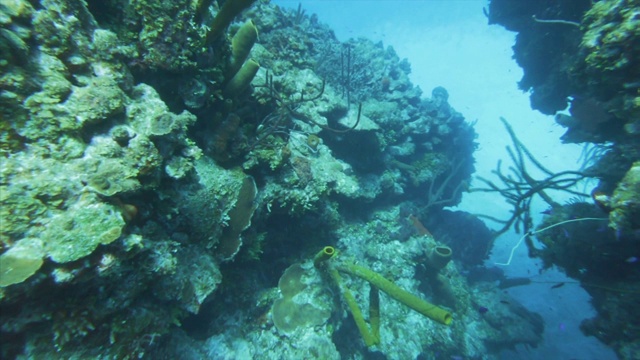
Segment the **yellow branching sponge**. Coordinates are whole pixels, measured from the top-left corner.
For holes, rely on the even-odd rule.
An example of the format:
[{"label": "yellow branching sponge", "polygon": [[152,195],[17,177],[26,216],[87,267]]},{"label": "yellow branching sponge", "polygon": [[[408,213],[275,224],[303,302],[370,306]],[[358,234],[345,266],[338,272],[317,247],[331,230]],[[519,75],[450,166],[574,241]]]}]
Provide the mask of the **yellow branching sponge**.
[{"label": "yellow branching sponge", "polygon": [[[314,257],[314,264],[316,268],[326,270],[332,279],[341,291],[367,347],[380,344],[380,322],[379,289],[394,299],[425,316],[442,324],[449,325],[453,319],[451,313],[416,296],[401,288],[372,270],[348,262],[330,263],[330,259],[334,258],[337,253],[333,247],[327,245]],[[371,329],[369,329],[362,313],[356,302],[355,297],[343,282],[339,272],[343,272],[364,279],[370,283],[369,304],[369,321]]]},{"label": "yellow branching sponge", "polygon": [[330,246],[326,246],[319,252],[318,252],[314,258],[314,266],[317,268],[326,261],[330,259],[334,256],[336,255],[336,253],[335,248],[334,248]]},{"label": "yellow branching sponge", "polygon": [[[340,290],[351,313],[358,329],[367,347],[379,344],[379,328],[380,324],[379,317],[379,301],[370,305],[370,320],[372,328],[370,332],[361,310],[358,305],[355,298],[349,289],[344,283],[338,271],[326,261],[337,255],[335,249],[330,246],[325,246],[314,258],[314,266],[319,269],[325,269],[330,276],[335,284]],[[376,318],[375,320],[373,319],[374,313]]]},{"label": "yellow branching sponge", "polygon": [[450,312],[428,302],[414,295],[394,284],[394,283],[373,271],[364,267],[349,263],[344,262],[336,266],[338,270],[361,278],[367,281],[381,290],[391,297],[412,309],[433,320],[446,325],[450,324],[452,320],[452,316]]},{"label": "yellow branching sponge", "polygon": [[[369,347],[378,344],[380,341],[379,336],[375,336],[374,334],[379,334],[379,329],[377,329],[370,331],[355,298],[349,289],[344,284],[337,270],[333,267],[328,267],[328,271],[331,277],[338,287],[339,287],[353,317],[357,327],[362,336],[366,346]],[[379,316],[377,323],[379,327]],[[377,311],[379,315],[379,309]]]}]

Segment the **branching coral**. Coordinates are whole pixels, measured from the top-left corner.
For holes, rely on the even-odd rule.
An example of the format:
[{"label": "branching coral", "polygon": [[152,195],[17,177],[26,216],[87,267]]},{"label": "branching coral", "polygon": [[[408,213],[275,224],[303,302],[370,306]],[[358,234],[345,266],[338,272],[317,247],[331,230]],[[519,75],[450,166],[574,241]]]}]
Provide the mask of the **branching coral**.
[{"label": "branching coral", "polygon": [[[514,147],[507,147],[507,151],[514,165],[509,167],[509,173],[503,173],[501,166],[501,161],[498,162],[497,169],[492,172],[501,180],[502,184],[498,185],[486,178],[478,177],[487,187],[483,188],[475,188],[471,191],[482,192],[494,192],[499,194],[513,207],[511,216],[506,220],[484,215],[478,215],[503,224],[499,230],[495,231],[495,237],[504,233],[514,226],[518,233],[523,226],[524,233],[528,234],[532,226],[530,210],[531,201],[536,194],[553,208],[560,206],[546,193],[550,190],[560,190],[577,196],[586,197],[587,195],[572,188],[587,176],[581,171],[570,171],[552,172],[535,159],[529,151],[517,137],[510,125],[504,118],[500,118],[508,132]],[[546,175],[542,180],[535,179],[527,170],[529,161],[534,168]],[[533,246],[529,246],[530,256],[532,251]],[[527,238],[528,246],[531,240]]]},{"label": "branching coral", "polygon": [[[301,92],[298,99],[286,101],[279,93],[276,88],[273,81],[273,76],[267,72],[265,84],[261,86],[267,89],[272,102],[276,107],[280,109],[276,114],[281,114],[277,117],[268,117],[264,119],[275,119],[276,125],[282,124],[284,119],[281,116],[286,116],[300,120],[311,125],[317,126],[324,130],[330,131],[336,133],[345,133],[351,131],[357,127],[360,122],[362,109],[362,103],[358,108],[358,114],[355,123],[351,126],[345,129],[336,129],[324,124],[319,123],[311,117],[298,111],[297,110],[302,103],[312,102],[321,98],[325,91],[325,81],[323,80],[318,93],[310,97]],[[263,129],[267,135],[271,132],[278,130],[278,126],[269,126]]]}]

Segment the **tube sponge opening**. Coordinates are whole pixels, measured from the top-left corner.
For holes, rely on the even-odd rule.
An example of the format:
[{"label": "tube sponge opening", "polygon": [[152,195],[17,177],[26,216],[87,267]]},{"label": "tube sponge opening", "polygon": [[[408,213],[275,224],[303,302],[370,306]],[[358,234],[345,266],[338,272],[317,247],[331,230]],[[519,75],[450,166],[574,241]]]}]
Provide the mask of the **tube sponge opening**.
[{"label": "tube sponge opening", "polygon": [[451,248],[444,246],[440,245],[436,246],[428,252],[427,259],[428,265],[432,268],[438,271],[444,268],[449,262],[451,260],[452,252]]},{"label": "tube sponge opening", "polygon": [[323,262],[335,256],[336,252],[334,248],[330,246],[325,246],[314,258],[314,265],[316,268]]}]

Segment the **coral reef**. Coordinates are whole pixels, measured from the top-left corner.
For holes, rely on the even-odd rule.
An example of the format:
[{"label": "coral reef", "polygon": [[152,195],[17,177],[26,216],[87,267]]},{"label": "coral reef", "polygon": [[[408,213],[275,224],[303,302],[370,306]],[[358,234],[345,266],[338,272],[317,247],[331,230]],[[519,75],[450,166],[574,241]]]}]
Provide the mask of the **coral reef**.
[{"label": "coral reef", "polygon": [[[595,2],[579,1],[542,2],[526,4],[513,4],[500,0],[494,0],[490,3],[488,15],[490,23],[497,23],[518,34],[514,49],[515,57],[526,72],[519,85],[524,90],[532,90],[531,100],[532,107],[548,115],[566,109],[570,99],[572,120],[559,116],[559,123],[569,128],[564,140],[568,142],[591,142],[618,141],[627,134],[638,135],[638,80],[640,76],[637,65],[639,36],[638,29],[638,4],[635,0],[604,1]],[[548,57],[547,51],[555,55]]]},{"label": "coral reef", "polygon": [[615,230],[621,233],[640,230],[640,162],[635,162],[622,179],[616,188],[610,200],[609,205],[611,209],[610,218],[610,226]]},{"label": "coral reef", "polygon": [[[566,143],[585,143],[585,167],[578,172],[584,177],[597,179],[598,184],[591,193],[594,204],[586,204],[584,198],[569,204],[551,204],[550,212],[537,230],[524,234],[530,255],[542,257],[546,266],[557,265],[574,278],[592,295],[598,316],[583,323],[583,329],[613,347],[622,359],[637,358],[637,347],[633,339],[626,334],[638,332],[630,314],[637,313],[637,305],[625,300],[628,296],[637,297],[638,270],[632,265],[637,259],[635,254],[640,235],[638,204],[638,163],[640,159],[639,114],[639,84],[640,4],[634,0],[510,2],[501,0],[491,0],[488,13],[489,21],[518,32],[514,53],[525,74],[520,84],[521,89],[530,90],[532,107],[546,114],[555,114],[555,122],[568,129],[561,139]],[[531,237],[534,233],[545,247],[536,248]],[[568,113],[562,112],[568,106]]]},{"label": "coral reef", "polygon": [[[499,321],[525,322],[521,329],[491,330],[491,323],[475,310],[470,296],[474,292],[457,270],[456,245],[439,243],[424,233],[415,236],[407,215],[426,218],[459,201],[473,170],[474,127],[448,103],[448,91],[437,86],[428,98],[408,80],[409,62],[399,59],[392,48],[361,39],[341,43],[317,17],[278,8],[267,1],[235,0],[124,1],[9,0],[0,2],[0,175],[0,337],[2,358],[288,358],[364,357],[374,351],[398,358],[446,356],[478,357],[516,343],[535,344],[539,326],[534,315],[515,307],[499,313]],[[380,331],[380,344],[373,350],[366,350],[338,298],[308,258],[326,243],[338,245],[346,258],[353,257],[416,296],[445,307],[458,320],[446,329],[387,301],[379,301],[379,314],[370,319]],[[438,271],[429,266],[428,249],[449,245],[455,257]],[[366,303],[369,298],[351,275],[344,278],[357,302]]]},{"label": "coral reef", "polygon": [[[585,0],[544,1],[524,3],[515,3],[504,0],[491,0],[486,12],[490,24],[499,24],[510,30],[518,33],[514,47],[514,58],[524,70],[524,74],[518,85],[523,91],[531,91],[531,107],[547,114],[552,114],[567,107],[567,97],[571,95],[571,86],[569,70],[572,65],[572,58],[577,52],[581,39],[579,24],[581,18],[591,5],[591,1]],[[562,20],[562,22],[547,22],[547,20]]]},{"label": "coral reef", "polygon": [[640,85],[637,81],[640,77],[638,66],[640,35],[638,28],[640,24],[640,15],[637,1],[628,0],[596,2],[584,15],[581,26],[584,32],[580,46],[580,64],[573,72],[578,79],[579,84],[587,85],[586,93],[604,102],[604,108],[626,123],[624,127],[625,132],[634,135],[640,134],[640,124],[638,120],[640,113],[640,96],[638,92]]}]

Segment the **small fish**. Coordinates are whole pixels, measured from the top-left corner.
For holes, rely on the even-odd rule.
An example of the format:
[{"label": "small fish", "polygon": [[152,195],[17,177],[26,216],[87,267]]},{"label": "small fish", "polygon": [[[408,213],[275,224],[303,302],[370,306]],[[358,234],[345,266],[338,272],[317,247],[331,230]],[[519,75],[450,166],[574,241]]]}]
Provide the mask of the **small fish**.
[{"label": "small fish", "polygon": [[630,263],[635,263],[639,260],[638,257],[634,256],[632,256],[628,258],[624,261],[626,262],[632,264]]},{"label": "small fish", "polygon": [[487,307],[481,306],[479,308],[478,306],[478,311],[480,314],[484,314],[488,312],[490,310]]},{"label": "small fish", "polygon": [[433,237],[433,236],[429,230],[423,225],[417,217],[412,214],[408,216],[408,218],[416,229],[419,235]]},{"label": "small fish", "polygon": [[565,285],[564,281],[559,283],[552,286],[551,285],[551,289],[553,289],[561,287]]},{"label": "small fish", "polygon": [[505,304],[510,304],[508,301],[504,300],[500,300],[500,303]]},{"label": "small fish", "polygon": [[552,209],[551,207],[541,212],[541,214],[547,215],[551,215],[553,212],[553,207]]}]

